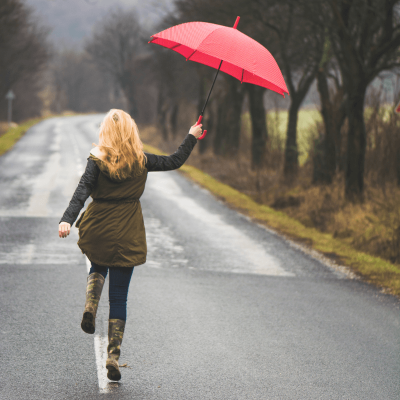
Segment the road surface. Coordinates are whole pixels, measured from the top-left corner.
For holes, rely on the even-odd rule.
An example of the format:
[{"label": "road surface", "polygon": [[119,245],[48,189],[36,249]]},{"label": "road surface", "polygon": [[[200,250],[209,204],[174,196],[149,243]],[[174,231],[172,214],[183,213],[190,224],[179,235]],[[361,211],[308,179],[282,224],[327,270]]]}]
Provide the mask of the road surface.
[{"label": "road surface", "polygon": [[0,158],[0,285],[1,333],[0,399],[292,399],[400,399],[400,330],[399,301],[356,279],[351,279],[299,250],[284,239],[231,210],[208,193],[176,172],[150,173],[142,200],[149,250],[147,264],[135,268],[129,293],[127,326],[121,350],[122,379],[118,384],[107,381],[105,368],[108,307],[108,280],[100,303],[95,336],[81,332],[80,323],[85,300],[87,261],[78,248],[76,227],[67,239],[58,239],[58,223],[83,172],[90,149],[95,141],[102,115],[51,118],[31,128],[12,150]]}]

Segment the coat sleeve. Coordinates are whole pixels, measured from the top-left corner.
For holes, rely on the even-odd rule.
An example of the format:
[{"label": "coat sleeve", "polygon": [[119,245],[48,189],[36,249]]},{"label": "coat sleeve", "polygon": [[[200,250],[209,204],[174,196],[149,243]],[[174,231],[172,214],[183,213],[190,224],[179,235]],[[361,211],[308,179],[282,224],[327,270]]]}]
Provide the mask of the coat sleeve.
[{"label": "coat sleeve", "polygon": [[96,184],[100,171],[95,161],[88,157],[88,160],[85,171],[81,178],[79,183],[70,202],[68,207],[61,218],[60,222],[67,222],[73,225],[85,203],[85,202],[90,195],[93,189]]},{"label": "coat sleeve", "polygon": [[160,156],[153,154],[145,153],[146,158],[147,160],[145,166],[149,172],[156,171],[168,171],[177,169],[181,167],[185,162],[191,153],[193,149],[197,142],[197,140],[194,135],[188,134],[187,135],[181,144],[176,152],[169,156]]}]

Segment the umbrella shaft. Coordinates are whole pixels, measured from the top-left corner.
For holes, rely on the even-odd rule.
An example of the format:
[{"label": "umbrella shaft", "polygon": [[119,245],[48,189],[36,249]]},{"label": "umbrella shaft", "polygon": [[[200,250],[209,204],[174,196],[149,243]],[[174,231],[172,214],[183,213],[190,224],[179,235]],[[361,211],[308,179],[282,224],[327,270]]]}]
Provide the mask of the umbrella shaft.
[{"label": "umbrella shaft", "polygon": [[219,72],[223,61],[222,59],[221,61],[216,74],[210,90],[207,98],[202,111],[201,113],[202,117],[204,113],[209,99],[211,93],[213,88]]}]

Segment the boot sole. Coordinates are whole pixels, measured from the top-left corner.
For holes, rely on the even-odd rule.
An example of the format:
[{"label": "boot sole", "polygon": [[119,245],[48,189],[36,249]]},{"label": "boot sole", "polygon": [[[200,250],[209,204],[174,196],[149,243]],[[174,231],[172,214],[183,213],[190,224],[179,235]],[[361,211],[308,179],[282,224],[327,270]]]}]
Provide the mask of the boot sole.
[{"label": "boot sole", "polygon": [[81,327],[84,332],[89,334],[93,334],[95,331],[95,326],[94,321],[93,314],[89,312],[84,312],[81,324]]},{"label": "boot sole", "polygon": [[118,381],[121,379],[121,374],[119,370],[112,365],[107,365],[106,367],[108,371],[107,376],[107,377],[109,380]]}]

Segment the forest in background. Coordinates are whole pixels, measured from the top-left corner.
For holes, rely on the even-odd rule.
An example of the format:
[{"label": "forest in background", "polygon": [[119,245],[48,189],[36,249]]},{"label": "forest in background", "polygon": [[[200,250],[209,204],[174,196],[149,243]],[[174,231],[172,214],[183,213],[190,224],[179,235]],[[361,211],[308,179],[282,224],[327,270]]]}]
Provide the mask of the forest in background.
[{"label": "forest in background", "polygon": [[[283,211],[301,222],[349,242],[359,249],[400,264],[400,118],[393,112],[400,95],[398,76],[400,36],[400,1],[390,0],[212,0],[175,0],[175,11],[167,16],[153,33],[145,30],[135,10],[113,9],[96,27],[86,40],[82,50],[58,49],[48,40],[48,30],[35,19],[33,13],[19,0],[3,0],[0,5],[0,120],[6,120],[6,93],[11,88],[17,96],[14,105],[14,121],[19,122],[35,116],[68,110],[79,113],[104,112],[111,108],[122,108],[129,112],[142,127],[143,139],[167,151],[173,151],[199,114],[215,73],[211,68],[186,61],[172,51],[147,43],[151,34],[176,24],[197,20],[231,26],[239,14],[241,18],[238,28],[268,48],[280,66],[290,93],[286,99],[261,87],[244,84],[225,74],[219,76],[203,122],[209,133],[198,145],[190,162],[215,177],[249,195],[257,201]],[[317,107],[313,109],[303,103],[312,89]],[[389,92],[383,86],[389,79],[391,83]]]}]

